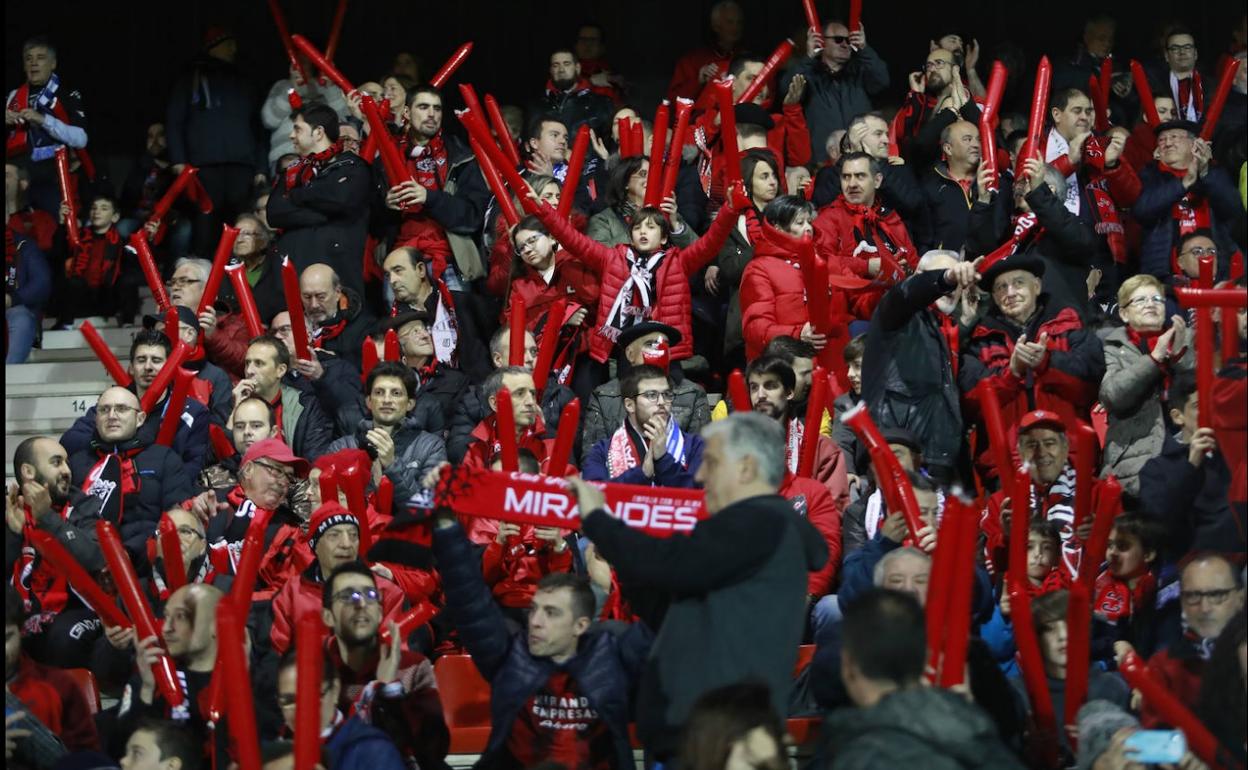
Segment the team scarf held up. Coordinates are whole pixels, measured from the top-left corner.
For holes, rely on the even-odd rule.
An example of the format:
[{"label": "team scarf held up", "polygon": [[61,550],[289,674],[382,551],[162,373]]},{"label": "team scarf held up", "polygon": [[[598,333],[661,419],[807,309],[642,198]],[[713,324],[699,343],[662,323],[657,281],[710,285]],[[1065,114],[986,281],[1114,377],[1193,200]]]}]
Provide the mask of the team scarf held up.
[{"label": "team scarf held up", "polygon": [[[612,435],[608,448],[607,465],[609,476],[614,478],[642,464],[642,459],[630,435],[628,420]],[[669,418],[665,447],[668,455],[674,458],[684,467],[688,467],[684,435],[673,419]]]},{"label": "team scarf held up", "polygon": [[[1080,214],[1082,203],[1082,188],[1086,190],[1095,207],[1095,232],[1104,236],[1115,262],[1119,264],[1125,263],[1127,258],[1127,247],[1124,229],[1119,218],[1116,204],[1108,191],[1106,182],[1103,177],[1106,170],[1105,149],[1108,141],[1101,137],[1089,136],[1082,147],[1083,162],[1093,173],[1093,180],[1081,188],[1077,170],[1072,170],[1067,177],[1067,193],[1064,207],[1074,215]],[[1050,132],[1045,153],[1048,164],[1069,154],[1069,143],[1053,128]]]},{"label": "team scarf held up", "polygon": [[891,285],[904,279],[914,269],[908,249],[897,243],[889,235],[883,221],[892,211],[877,201],[873,206],[851,203],[846,199],[843,204],[853,218],[853,238],[859,246],[854,255],[862,253],[866,259],[877,255],[881,260],[880,272],[876,280]]},{"label": "team scarf held up", "polygon": [[343,145],[341,140],[337,140],[324,150],[303,156],[286,169],[284,181],[286,191],[309,184],[335,157],[343,152]]},{"label": "team scarf held up", "polygon": [[[8,111],[17,112],[31,108],[44,115],[51,115],[66,124],[72,124],[61,100],[56,97],[59,87],[59,75],[54,72],[43,87],[36,90],[32,97],[30,83],[25,83],[17,89],[7,105]],[[6,156],[14,156],[29,150],[33,161],[43,161],[52,158],[61,143],[54,139],[42,126],[23,122],[14,126],[10,133],[6,142]]]}]

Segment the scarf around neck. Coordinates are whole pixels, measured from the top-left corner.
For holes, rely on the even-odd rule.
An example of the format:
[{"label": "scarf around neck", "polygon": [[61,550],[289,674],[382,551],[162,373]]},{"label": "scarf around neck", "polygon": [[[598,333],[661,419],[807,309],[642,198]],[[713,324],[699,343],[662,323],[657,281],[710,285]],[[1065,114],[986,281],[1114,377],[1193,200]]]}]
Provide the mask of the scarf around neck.
[{"label": "scarf around neck", "polygon": [[343,152],[343,145],[341,140],[337,140],[324,150],[303,156],[286,170],[284,179],[286,191],[309,184],[335,157]]},{"label": "scarf around neck", "polygon": [[[615,478],[642,464],[643,458],[638,452],[637,445],[634,441],[635,437],[644,444],[644,438],[637,435],[626,418],[619,429],[612,435],[608,448],[607,459],[608,476]],[[668,420],[668,433],[666,443],[666,451],[684,467],[688,468],[685,447],[685,438],[674,418]]]}]

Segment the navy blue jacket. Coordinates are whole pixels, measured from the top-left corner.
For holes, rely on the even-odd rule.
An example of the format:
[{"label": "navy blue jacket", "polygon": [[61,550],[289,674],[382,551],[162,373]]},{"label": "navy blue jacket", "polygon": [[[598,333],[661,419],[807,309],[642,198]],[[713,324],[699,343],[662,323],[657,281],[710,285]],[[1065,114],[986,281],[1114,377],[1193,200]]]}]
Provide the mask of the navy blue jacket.
[{"label": "navy blue jacket", "polygon": [[403,770],[407,767],[395,745],[386,734],[377,728],[364,722],[357,716],[351,716],[323,744],[330,757],[330,766],[336,770]]},{"label": "navy blue jacket", "polygon": [[13,291],[6,280],[6,293],[11,293],[13,306],[23,306],[37,312],[43,307],[51,294],[51,272],[44,254],[38,247],[34,240],[14,233],[17,256],[15,264],[15,279],[16,287]]},{"label": "navy blue jacket", "polygon": [[1164,561],[1173,561],[1192,550],[1237,551],[1243,554],[1246,540],[1227,497],[1231,482],[1231,472],[1222,453],[1217,450],[1197,468],[1188,462],[1188,446],[1179,442],[1174,434],[1167,434],[1160,454],[1148,460],[1140,471],[1140,499],[1146,513],[1162,522],[1167,532]]},{"label": "navy blue jacket", "polygon": [[704,444],[700,434],[685,434],[685,452],[686,462],[684,466],[670,453],[666,453],[654,463],[654,478],[647,477],[640,464],[612,478],[607,466],[608,453],[611,437],[600,440],[590,449],[582,464],[582,475],[587,480],[651,486],[691,488],[695,487],[694,478],[701,463]]},{"label": "navy blue jacket", "polygon": [[[1173,206],[1187,193],[1180,179],[1161,171],[1154,162],[1139,170],[1141,191],[1132,209],[1132,215],[1139,223],[1143,231],[1140,249],[1139,272],[1161,277],[1172,275],[1171,253],[1179,241],[1178,226],[1172,215]],[[1230,256],[1234,250],[1229,228],[1240,217],[1244,216],[1244,208],[1235,185],[1225,171],[1219,168],[1211,168],[1205,177],[1195,182],[1190,191],[1207,199],[1210,212],[1211,228],[1219,253],[1216,271],[1219,277],[1224,276],[1228,268]]]}]

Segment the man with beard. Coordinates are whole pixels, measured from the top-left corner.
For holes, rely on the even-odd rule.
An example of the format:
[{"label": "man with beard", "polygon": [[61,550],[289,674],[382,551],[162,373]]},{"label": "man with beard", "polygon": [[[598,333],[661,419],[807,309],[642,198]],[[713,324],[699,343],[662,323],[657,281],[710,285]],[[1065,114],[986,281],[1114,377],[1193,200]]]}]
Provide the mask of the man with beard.
[{"label": "man with beard", "polygon": [[14,452],[13,467],[17,483],[9,488],[6,495],[6,570],[23,603],[37,614],[40,641],[30,647],[42,660],[57,666],[75,667],[88,665],[92,646],[102,630],[97,617],[69,588],[65,575],[47,563],[33,548],[31,533],[34,528],[55,537],[86,570],[93,573],[103,568],[104,564],[98,545],[95,524],[99,517],[100,501],[71,486],[71,474],[66,451],[54,438],[32,437],[22,441]]},{"label": "man with beard", "polygon": [[[284,653],[293,643],[297,619],[320,605],[326,579],[339,566],[360,560],[360,517],[335,501],[327,501],[313,512],[307,528],[307,543],[315,559],[310,566],[297,576],[285,582],[274,598],[272,604],[273,620],[270,639],[275,652]],[[396,619],[405,606],[403,590],[387,578],[378,575],[377,592],[382,615],[388,621]],[[374,567],[379,572],[385,568]]]},{"label": "man with beard", "polygon": [[[474,155],[461,140],[443,132],[443,103],[440,91],[423,85],[409,92],[403,114],[409,129],[399,142],[399,149],[407,160],[407,170],[413,179],[399,183],[392,180],[382,180],[386,206],[400,222],[396,247],[413,247],[429,257],[433,265],[433,277],[446,280],[452,290],[461,291],[460,281],[470,281],[484,276],[484,263],[473,239],[480,230],[490,194]],[[443,277],[447,267],[452,268],[450,275]]]},{"label": "man with beard", "polygon": [[[228,560],[216,566],[210,557],[210,552],[207,546],[205,525],[193,511],[178,507],[165,512],[177,535],[181,557],[181,567],[185,584],[199,583],[217,585],[221,577],[229,571]],[[165,606],[172,593],[170,586],[170,567],[160,543],[160,534],[157,530],[149,541],[149,551],[155,555],[150,576],[145,582],[148,599],[156,615],[163,616]],[[230,588],[227,581],[223,588]]]},{"label": "man with beard", "polygon": [[674,396],[671,380],[667,373],[658,367],[644,365],[633,368],[620,384],[627,418],[611,437],[599,441],[590,449],[583,465],[583,478],[590,480],[668,487],[694,487],[693,479],[701,462],[703,443],[699,434],[686,435],[676,423],[671,412]]},{"label": "man with beard", "polygon": [[893,130],[902,152],[919,174],[939,160],[941,134],[947,126],[960,119],[978,126],[980,111],[969,90],[962,82],[963,60],[960,53],[938,46],[928,53],[922,72],[910,72],[909,77],[910,89],[907,93],[901,109],[894,118]]},{"label": "man with beard", "polygon": [[610,135],[610,122],[614,107],[610,98],[595,92],[589,79],[582,77],[582,67],[575,52],[569,48],[553,50],[549,59],[549,79],[546,84],[544,94],[530,105],[529,114],[549,114],[562,121],[570,133],[575,133],[582,124],[587,124],[600,138]]},{"label": "man with beard", "polygon": [[148,417],[141,411],[138,396],[122,387],[110,387],[100,396],[94,411],[95,427],[84,447],[70,455],[69,462],[74,484],[101,501],[101,517],[116,525],[132,561],[141,569],[147,564],[146,541],[165,510],[183,503],[193,497],[194,489],[183,462],[172,449],[154,444],[146,444],[137,433]]},{"label": "man with beard", "polygon": [[363,305],[362,295],[356,290],[343,285],[340,274],[327,264],[312,264],[301,271],[299,283],[305,317],[311,332],[314,347],[328,351],[360,368],[362,344],[376,320]]},{"label": "man with beard", "polygon": [[[850,152],[863,152],[880,161],[883,180],[879,194],[886,205],[897,210],[907,220],[918,217],[923,213],[925,199],[914,171],[909,164],[889,159],[889,124],[880,112],[872,111],[856,115],[850,120],[844,136]],[[841,192],[839,163],[841,152],[838,140],[837,157],[820,167],[816,175],[812,201],[818,209],[832,202]]]},{"label": "man with beard", "polygon": [[365,707],[370,709],[372,724],[388,734],[403,755],[423,768],[441,766],[449,747],[449,733],[445,724],[431,664],[420,652],[406,648],[393,619],[388,617],[384,623],[391,635],[390,644],[382,644],[380,636],[384,616],[380,601],[385,595],[385,584],[363,562],[356,560],[338,564],[325,581],[321,597],[322,619],[333,635],[327,645],[328,658],[337,670],[341,686],[337,707],[344,713],[351,713]]},{"label": "man with beard", "polygon": [[918,264],[919,272],[885,292],[872,317],[866,339],[862,371],[862,395],[874,420],[882,428],[903,428],[916,435],[923,448],[922,453],[933,476],[944,485],[952,482],[958,473],[963,436],[959,389],[956,380],[958,320],[954,315],[962,301],[962,318],[973,322],[975,304],[964,300],[966,291],[973,290],[979,276],[976,270],[981,260],[972,263],[959,261],[956,252],[936,251],[926,253]]}]

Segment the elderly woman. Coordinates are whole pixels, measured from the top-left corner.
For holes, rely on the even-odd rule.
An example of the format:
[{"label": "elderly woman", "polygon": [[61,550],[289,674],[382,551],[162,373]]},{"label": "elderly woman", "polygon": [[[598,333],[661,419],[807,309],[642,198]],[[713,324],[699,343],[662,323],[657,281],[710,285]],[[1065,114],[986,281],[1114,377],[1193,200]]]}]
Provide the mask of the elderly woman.
[{"label": "elderly woman", "polygon": [[1117,476],[1127,494],[1134,496],[1139,492],[1139,472],[1147,460],[1161,451],[1166,429],[1163,404],[1166,385],[1177,372],[1193,370],[1194,359],[1186,326],[1181,316],[1175,314],[1166,328],[1164,287],[1154,276],[1140,274],[1125,280],[1118,291],[1119,314],[1126,325],[1113,330],[1103,342],[1107,370],[1099,390],[1100,401],[1108,413],[1108,428],[1105,444],[1103,473]]}]

